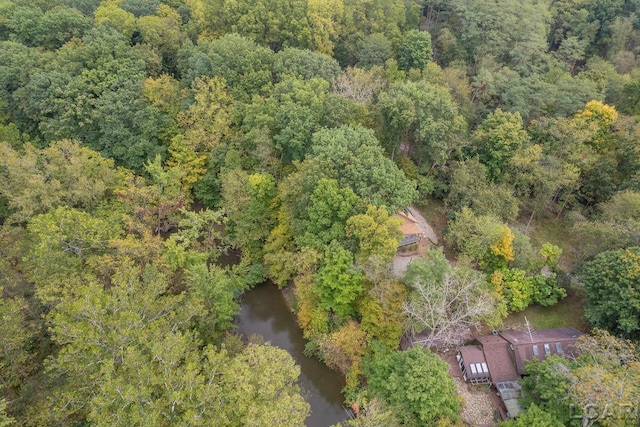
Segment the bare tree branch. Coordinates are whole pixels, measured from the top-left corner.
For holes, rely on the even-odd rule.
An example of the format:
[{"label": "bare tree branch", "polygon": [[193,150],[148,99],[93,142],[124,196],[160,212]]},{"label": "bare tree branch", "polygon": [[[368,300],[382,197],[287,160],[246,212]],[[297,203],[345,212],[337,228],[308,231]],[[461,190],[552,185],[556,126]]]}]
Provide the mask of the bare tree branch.
[{"label": "bare tree branch", "polygon": [[414,290],[414,295],[404,305],[404,310],[408,317],[408,331],[411,335],[413,343],[421,344],[427,347],[444,347],[458,345],[468,338],[470,329],[479,326],[482,319],[490,314],[493,306],[491,297],[483,291],[482,277],[465,275],[447,272],[441,282],[426,280],[411,284]]}]

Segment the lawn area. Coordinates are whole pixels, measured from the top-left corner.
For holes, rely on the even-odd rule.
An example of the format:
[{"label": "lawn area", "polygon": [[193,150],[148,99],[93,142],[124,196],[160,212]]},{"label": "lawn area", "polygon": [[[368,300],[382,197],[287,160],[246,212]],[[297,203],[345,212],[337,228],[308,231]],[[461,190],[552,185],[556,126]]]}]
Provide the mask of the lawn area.
[{"label": "lawn area", "polygon": [[562,248],[563,253],[560,259],[559,266],[562,270],[568,273],[572,272],[579,260],[575,245],[571,231],[572,225],[568,221],[563,218],[557,218],[553,215],[545,215],[545,217],[534,218],[529,229],[529,235],[535,247],[540,247],[546,242],[552,243]]},{"label": "lawn area", "polygon": [[533,305],[521,312],[511,314],[504,320],[504,327],[510,329],[525,329],[525,316],[534,329],[543,329],[567,326],[573,327],[584,332],[589,332],[589,325],[584,319],[584,298],[580,290],[572,288],[567,290],[568,296],[553,306],[545,307],[538,305]]},{"label": "lawn area", "polygon": [[[525,315],[534,329],[542,329],[569,326],[573,327],[584,332],[589,332],[589,326],[584,317],[584,294],[582,288],[575,284],[566,289],[568,296],[553,306],[545,307],[537,305],[532,305],[522,312],[510,314],[504,322],[506,327],[525,326]],[[529,235],[535,247],[539,247],[546,242],[554,244],[562,248],[563,252],[559,262],[560,269],[569,274],[573,271],[579,261],[573,237],[571,233],[572,224],[562,217],[558,218],[554,215],[547,214],[532,221],[529,230]]]}]

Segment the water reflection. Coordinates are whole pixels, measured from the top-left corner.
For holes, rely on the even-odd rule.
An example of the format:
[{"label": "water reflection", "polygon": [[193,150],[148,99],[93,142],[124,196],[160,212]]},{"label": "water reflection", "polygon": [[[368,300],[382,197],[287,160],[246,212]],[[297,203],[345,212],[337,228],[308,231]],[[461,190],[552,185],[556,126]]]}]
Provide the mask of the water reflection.
[{"label": "water reflection", "polygon": [[258,334],[263,336],[265,340],[289,352],[301,369],[300,384],[306,400],[310,403],[312,411],[305,424],[309,427],[326,427],[346,419],[349,414],[342,404],[343,398],[341,391],[345,384],[342,376],[328,368],[315,358],[308,358],[303,353],[305,341],[293,315],[289,310],[281,292],[273,284],[263,284],[256,287],[244,295],[241,311],[236,321],[239,332],[245,335]]}]

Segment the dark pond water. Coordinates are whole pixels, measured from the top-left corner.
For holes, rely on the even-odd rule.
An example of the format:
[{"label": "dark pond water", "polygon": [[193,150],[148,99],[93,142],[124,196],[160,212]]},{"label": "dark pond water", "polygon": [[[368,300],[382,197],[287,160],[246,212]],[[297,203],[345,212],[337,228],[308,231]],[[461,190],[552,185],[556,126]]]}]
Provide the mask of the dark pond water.
[{"label": "dark pond water", "polygon": [[305,399],[311,404],[311,414],[306,420],[306,427],[325,427],[335,424],[348,418],[348,412],[342,403],[344,399],[341,393],[344,384],[344,377],[328,368],[317,359],[306,357],[303,353],[305,341],[292,313],[290,312],[281,292],[273,284],[261,284],[244,294],[241,311],[236,321],[239,332],[247,336],[253,334],[259,334],[274,345],[289,352],[301,369],[300,383]]}]

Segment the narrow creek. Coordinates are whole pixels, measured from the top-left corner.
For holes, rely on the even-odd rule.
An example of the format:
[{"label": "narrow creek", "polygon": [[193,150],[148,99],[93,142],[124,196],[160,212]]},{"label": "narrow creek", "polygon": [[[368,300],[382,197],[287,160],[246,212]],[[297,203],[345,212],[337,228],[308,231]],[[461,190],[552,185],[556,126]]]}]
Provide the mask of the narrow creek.
[{"label": "narrow creek", "polygon": [[343,376],[331,370],[317,359],[306,357],[303,352],[306,343],[293,315],[290,311],[282,294],[274,284],[264,283],[257,286],[243,295],[241,312],[236,319],[238,332],[246,336],[254,334],[259,334],[274,345],[288,351],[301,369],[299,383],[304,397],[311,405],[311,415],[306,419],[305,426],[310,427],[328,427],[348,418],[348,411],[343,405],[344,398],[341,391],[345,384]]}]

